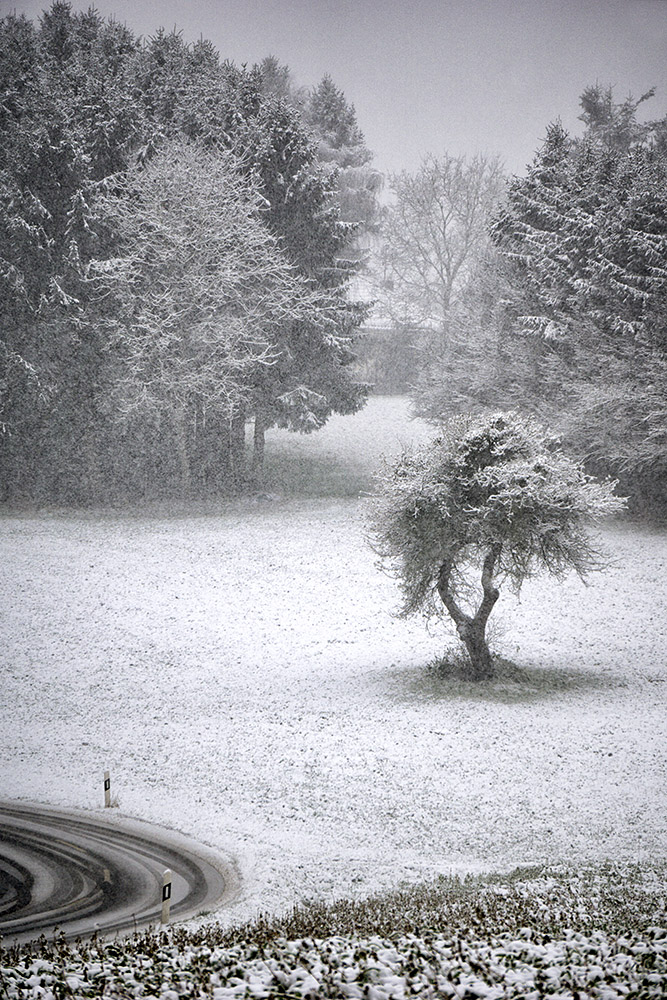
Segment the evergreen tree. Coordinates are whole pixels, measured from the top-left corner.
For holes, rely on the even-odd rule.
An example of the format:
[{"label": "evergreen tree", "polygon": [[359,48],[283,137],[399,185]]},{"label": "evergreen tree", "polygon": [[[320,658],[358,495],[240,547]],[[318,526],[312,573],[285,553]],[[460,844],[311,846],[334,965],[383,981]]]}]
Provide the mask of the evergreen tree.
[{"label": "evergreen tree", "polygon": [[[534,412],[560,432],[566,445],[587,462],[589,469],[620,478],[622,491],[631,495],[636,505],[651,506],[663,502],[667,480],[667,177],[667,146],[663,142],[664,122],[639,124],[634,116],[640,101],[613,102],[610,92],[590,87],[581,98],[586,134],[575,140],[557,122],[550,126],[543,144],[524,177],[514,177],[492,231],[495,249],[480,280],[466,290],[464,309],[460,312],[457,350],[434,361],[419,400],[420,413],[435,420],[461,408],[508,405]],[[486,290],[495,289],[491,308]]]},{"label": "evergreen tree", "polygon": [[637,110],[642,103],[655,95],[655,87],[651,89],[636,100],[630,96],[619,104],[614,101],[612,87],[604,88],[597,84],[585,89],[580,99],[582,114],[578,117],[586,126],[587,135],[611,151],[626,152],[634,145],[644,140],[652,127],[638,123],[636,116]]},{"label": "evergreen tree", "polygon": [[320,428],[332,413],[353,413],[364,404],[368,387],[356,381],[351,368],[353,335],[363,318],[363,307],[349,301],[347,285],[356,267],[344,257],[354,228],[342,221],[336,201],[333,178],[318,163],[315,147],[304,128],[298,113],[279,99],[265,98],[253,123],[249,138],[253,141],[251,162],[259,178],[261,191],[267,201],[266,221],[300,276],[304,276],[313,292],[326,295],[329,304],[320,322],[298,322],[286,324],[276,345],[276,364],[258,373],[253,382],[251,402],[244,408],[246,416],[255,417],[254,460],[256,472],[262,465],[265,429],[275,424],[296,431],[308,432]]},{"label": "evergreen tree", "polygon": [[336,162],[340,167],[361,166],[372,159],[372,155],[365,146],[365,139],[357,123],[355,108],[348,103],[343,92],[334,83],[328,73],[311,93],[307,112],[309,121],[316,131],[320,146],[320,155],[322,159]]},{"label": "evergreen tree", "polygon": [[[0,293],[1,333],[0,417],[3,427],[0,455],[1,477],[6,490],[34,493],[43,474],[52,486],[58,464],[71,471],[60,479],[69,481],[92,419],[89,389],[102,362],[90,340],[83,344],[73,328],[62,324],[63,312],[73,301],[66,289],[68,273],[77,269],[88,235],[87,217],[91,183],[122,167],[142,131],[141,116],[133,97],[125,66],[136,45],[127,31],[114,22],[105,22],[94,12],[72,14],[69,4],[58,2],[44,15],[37,29],[24,18],[6,17],[0,24],[0,73],[5,91],[0,111]],[[70,427],[67,438],[61,428]]]},{"label": "evergreen tree", "polygon": [[306,111],[306,120],[313,130],[318,146],[318,156],[321,162],[328,165],[335,177],[342,218],[346,221],[358,224],[362,233],[375,230],[379,219],[379,209],[377,197],[383,182],[382,175],[371,166],[373,155],[366,145],[365,138],[358,124],[354,107],[348,103],[343,92],[334,83],[330,75],[325,75],[319,85],[312,90]]},{"label": "evergreen tree", "polygon": [[300,276],[308,281],[312,293],[323,295],[320,318],[285,324],[273,345],[275,364],[254,372],[234,414],[231,444],[235,468],[242,469],[245,422],[254,419],[254,464],[257,472],[262,466],[265,429],[275,424],[303,432],[320,428],[332,412],[351,413],[364,404],[367,388],[353,379],[351,340],[364,315],[360,307],[348,302],[347,286],[356,266],[344,257],[355,229],[343,220],[337,203],[335,180],[318,161],[317,150],[304,123],[298,100],[286,100],[272,93],[265,77],[280,74],[275,66],[265,63],[251,70],[219,62],[217,55],[205,42],[189,49],[178,34],[157,33],[137,58],[142,93],[147,94],[147,115],[156,117],[167,133],[180,131],[212,148],[225,148],[234,153],[249,178],[255,179],[266,202],[264,220]]},{"label": "evergreen tree", "polygon": [[544,146],[525,179],[517,179],[510,189],[508,203],[497,224],[496,239],[500,252],[510,263],[513,288],[510,304],[515,335],[533,342],[534,376],[568,442],[595,467],[621,477],[623,486],[647,504],[662,497],[667,483],[667,462],[664,446],[667,435],[667,239],[667,157],[653,141],[651,129],[635,128],[627,101],[602,123],[590,128],[582,140],[570,140],[557,125],[550,130]]},{"label": "evergreen tree", "polygon": [[298,111],[303,112],[307,102],[307,89],[295,82],[292,72],[288,66],[280,63],[274,55],[268,55],[256,68],[260,76],[262,93],[283,101]]},{"label": "evergreen tree", "polygon": [[[302,283],[306,282],[310,305],[272,328],[272,377],[243,371],[244,391],[236,396],[233,442],[239,446],[246,417],[258,416],[256,439],[260,458],[264,427],[277,421],[296,430],[320,427],[331,412],[350,412],[362,405],[366,390],[350,375],[350,339],[362,318],[362,310],[348,302],[347,285],[354,267],[343,259],[353,231],[342,221],[333,181],[321,164],[297,102],[287,103],[263,90],[262,73],[222,62],[208,41],[187,46],[178,32],[159,31],[143,44],[115,21],[105,21],[93,10],[81,15],[57,0],[36,27],[20,16],[0,20],[0,80],[5,88],[0,108],[0,389],[0,461],[2,479],[11,491],[42,492],[72,496],[72,480],[90,475],[102,484],[107,453],[118,450],[110,393],[118,381],[118,366],[128,362],[118,343],[103,342],[85,322],[92,286],[82,279],[91,260],[100,258],[94,221],[96,204],[106,180],[124,190],[123,172],[146,165],[164,140],[186,136],[218,157],[230,153],[262,201],[261,221]],[[133,429],[134,451],[146,453],[155,428],[137,421]],[[209,434],[209,465],[220,456]],[[218,427],[220,438],[230,440],[228,429]]]}]

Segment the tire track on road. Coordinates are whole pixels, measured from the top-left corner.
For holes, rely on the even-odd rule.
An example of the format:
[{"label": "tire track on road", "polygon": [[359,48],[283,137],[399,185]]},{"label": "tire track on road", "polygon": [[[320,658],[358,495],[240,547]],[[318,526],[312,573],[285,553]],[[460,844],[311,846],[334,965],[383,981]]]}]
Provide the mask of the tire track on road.
[{"label": "tire track on road", "polygon": [[57,931],[69,938],[99,933],[108,934],[159,924],[162,899],[163,872],[168,868],[172,873],[171,920],[183,919],[231,902],[237,896],[241,882],[233,860],[216,858],[211,851],[175,833],[132,820],[120,821],[104,814],[97,816],[20,803],[0,803],[0,933],[5,947]]}]

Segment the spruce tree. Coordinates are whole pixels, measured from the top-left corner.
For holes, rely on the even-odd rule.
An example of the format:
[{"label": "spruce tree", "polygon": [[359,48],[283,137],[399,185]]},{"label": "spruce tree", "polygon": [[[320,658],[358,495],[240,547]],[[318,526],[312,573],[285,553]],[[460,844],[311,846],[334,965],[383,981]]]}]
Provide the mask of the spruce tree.
[{"label": "spruce tree", "polygon": [[[105,21],[93,10],[81,15],[59,0],[43,16],[38,26],[13,15],[0,21],[0,78],[6,89],[0,109],[0,319],[0,465],[6,489],[68,499],[75,479],[94,478],[103,493],[105,457],[119,454],[109,395],[123,357],[116,344],[103,343],[85,316],[89,307],[86,268],[100,253],[93,221],[96,201],[116,185],[123,188],[123,174],[148,163],[163,141],[185,136],[214,155],[232,155],[261,200],[261,222],[306,288],[312,308],[294,314],[273,332],[271,377],[244,377],[244,394],[237,394],[232,433],[219,426],[220,438],[236,449],[240,467],[242,432],[247,418],[257,416],[257,455],[261,458],[264,427],[277,422],[298,430],[319,428],[332,412],[352,412],[363,404],[366,389],[351,375],[351,340],[364,312],[348,301],[347,286],[355,265],[346,259],[353,228],[342,219],[333,179],[321,162],[301,108],[263,91],[261,73],[223,62],[208,41],[187,46],[178,32],[160,31],[143,43],[114,21]],[[137,422],[131,448],[148,455],[152,429]]]},{"label": "spruce tree", "polygon": [[597,470],[618,476],[639,503],[651,505],[664,497],[667,475],[664,445],[667,434],[665,399],[667,395],[667,157],[655,140],[652,128],[632,128],[631,104],[624,102],[603,126],[590,127],[582,139],[573,140],[555,125],[525,178],[515,179],[494,233],[498,249],[509,265],[512,289],[508,302],[514,334],[529,346],[536,367],[533,380],[540,383],[540,397],[525,401],[539,410],[546,400],[568,443]]},{"label": "spruce tree", "polygon": [[327,74],[312,91],[306,109],[306,119],[313,131],[317,141],[318,158],[331,169],[335,177],[342,218],[358,225],[358,234],[375,230],[379,221],[379,208],[377,197],[382,185],[382,176],[370,165],[374,155],[367,147],[364,135],[358,124],[355,109],[347,100],[344,94]]}]

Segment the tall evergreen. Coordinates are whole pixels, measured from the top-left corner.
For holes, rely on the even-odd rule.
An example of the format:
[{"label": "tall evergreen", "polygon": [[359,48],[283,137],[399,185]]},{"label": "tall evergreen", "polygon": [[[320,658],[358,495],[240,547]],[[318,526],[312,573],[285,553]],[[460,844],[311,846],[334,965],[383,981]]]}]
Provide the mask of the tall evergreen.
[{"label": "tall evergreen", "polygon": [[353,333],[363,320],[363,308],[349,301],[347,287],[356,266],[347,259],[345,251],[355,228],[342,220],[335,194],[334,178],[318,163],[316,147],[304,128],[299,112],[282,100],[270,96],[263,99],[248,137],[255,143],[251,160],[266,201],[266,222],[300,275],[306,278],[312,290],[327,295],[327,307],[319,323],[300,321],[285,325],[276,345],[276,363],[256,374],[251,385],[251,394],[242,411],[255,419],[254,460],[256,472],[262,464],[265,428],[275,425],[306,432],[320,428],[332,413],[353,413],[364,404],[368,388],[356,380],[351,369]]},{"label": "tall evergreen", "polygon": [[306,118],[314,133],[318,146],[318,157],[334,173],[343,220],[358,224],[361,232],[374,230],[379,220],[379,208],[377,197],[382,185],[382,175],[370,165],[374,155],[367,147],[364,135],[358,124],[355,109],[347,100],[342,90],[336,86],[328,73],[311,92],[306,109]]},{"label": "tall evergreen", "polygon": [[96,388],[109,355],[94,337],[83,338],[75,317],[82,304],[68,291],[69,277],[81,267],[89,238],[88,218],[93,185],[122,167],[142,134],[141,112],[133,97],[127,65],[137,47],[129,31],[112,21],[105,22],[93,11],[74,15],[67,3],[57,2],[43,16],[39,26],[11,15],[0,22],[0,71],[4,99],[0,106],[0,301],[2,382],[0,386],[0,410],[3,434],[0,443],[0,473],[6,494],[80,495],[77,482],[87,479],[92,426],[101,422]]},{"label": "tall evergreen", "polygon": [[664,448],[667,429],[667,157],[655,138],[662,126],[633,128],[636,103],[623,102],[600,123],[590,112],[590,95],[583,102],[589,127],[581,140],[570,139],[557,124],[550,129],[543,147],[525,178],[516,179],[510,188],[507,206],[498,221],[494,235],[501,254],[509,264],[512,284],[510,309],[515,336],[530,341],[542,398],[549,398],[556,420],[572,446],[596,468],[621,477],[623,485],[642,504],[658,503],[667,485],[667,461]]}]

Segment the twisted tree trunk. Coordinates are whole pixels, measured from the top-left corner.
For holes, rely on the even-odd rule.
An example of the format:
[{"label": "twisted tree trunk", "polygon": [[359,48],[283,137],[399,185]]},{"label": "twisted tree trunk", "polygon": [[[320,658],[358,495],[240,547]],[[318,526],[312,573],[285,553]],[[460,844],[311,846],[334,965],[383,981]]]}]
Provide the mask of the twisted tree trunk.
[{"label": "twisted tree trunk", "polygon": [[492,610],[499,596],[499,591],[494,585],[494,570],[502,548],[500,542],[491,546],[484,559],[481,579],[483,595],[482,600],[475,614],[471,617],[462,610],[450,588],[450,584],[453,562],[449,559],[441,565],[437,583],[438,592],[447,610],[455,624],[457,631],[466,649],[471,665],[470,679],[477,681],[490,679],[494,672],[492,657],[486,639],[486,626]]}]

